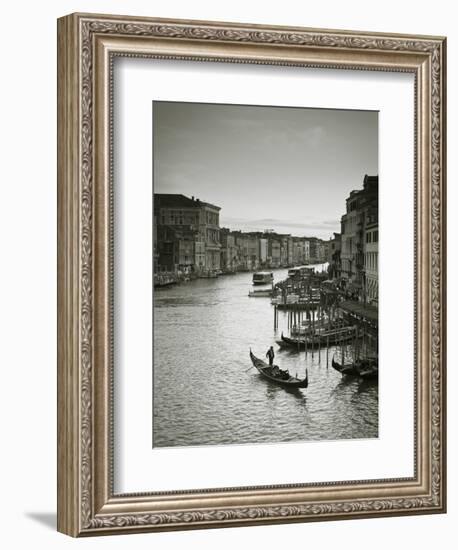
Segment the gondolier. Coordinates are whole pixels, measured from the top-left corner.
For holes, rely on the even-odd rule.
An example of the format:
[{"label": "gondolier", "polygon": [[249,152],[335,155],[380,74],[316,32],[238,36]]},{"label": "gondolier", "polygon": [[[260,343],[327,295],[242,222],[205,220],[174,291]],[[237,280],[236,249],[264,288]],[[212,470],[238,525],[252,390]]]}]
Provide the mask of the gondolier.
[{"label": "gondolier", "polygon": [[272,345],[268,350],[266,354],[267,359],[268,357],[269,362],[269,366],[273,366],[273,363],[275,355],[274,350]]}]

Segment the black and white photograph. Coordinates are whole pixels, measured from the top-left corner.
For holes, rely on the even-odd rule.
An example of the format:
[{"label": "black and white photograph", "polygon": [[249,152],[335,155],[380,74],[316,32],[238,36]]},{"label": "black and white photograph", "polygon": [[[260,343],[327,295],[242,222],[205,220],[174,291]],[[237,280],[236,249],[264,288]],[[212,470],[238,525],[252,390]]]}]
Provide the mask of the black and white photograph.
[{"label": "black and white photograph", "polygon": [[378,224],[378,112],[294,107],[172,102],[153,101],[153,303],[153,448],[363,439],[379,438],[378,352],[379,250],[380,232]]}]

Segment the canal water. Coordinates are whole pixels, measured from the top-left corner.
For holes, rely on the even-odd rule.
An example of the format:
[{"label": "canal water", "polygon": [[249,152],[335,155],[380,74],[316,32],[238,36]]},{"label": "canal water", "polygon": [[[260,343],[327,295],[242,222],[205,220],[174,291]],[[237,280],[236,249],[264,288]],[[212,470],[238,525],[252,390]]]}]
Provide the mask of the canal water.
[{"label": "canal water", "polygon": [[[321,360],[316,352],[312,360],[311,353],[281,350],[276,343],[282,330],[287,334],[287,312],[279,312],[278,329],[274,332],[273,311],[269,298],[249,298],[248,293],[252,288],[252,273],[240,273],[212,279],[202,279],[155,291],[154,302],[153,429],[153,447],[214,445],[319,440],[333,440],[378,437],[378,385],[373,382],[343,377],[331,367],[332,347],[329,353],[329,367],[326,360],[326,350],[321,350]],[[275,364],[302,378],[308,368],[309,388],[290,391],[263,378],[251,365],[249,350],[265,360],[266,351],[272,344],[276,353]],[[275,270],[275,282],[285,279],[288,270]]]}]

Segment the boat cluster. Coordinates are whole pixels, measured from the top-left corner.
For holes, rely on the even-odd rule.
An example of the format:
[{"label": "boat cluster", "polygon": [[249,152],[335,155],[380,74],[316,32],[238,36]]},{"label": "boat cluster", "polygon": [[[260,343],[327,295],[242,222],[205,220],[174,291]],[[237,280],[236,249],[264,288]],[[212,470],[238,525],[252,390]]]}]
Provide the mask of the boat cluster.
[{"label": "boat cluster", "polygon": [[[267,289],[253,290],[248,294],[252,297],[270,296],[274,309],[274,331],[278,328],[278,309],[287,309],[289,336],[282,334],[277,343],[281,349],[286,348],[298,352],[304,350],[306,355],[311,352],[312,359],[316,351],[321,362],[321,351],[326,349],[326,365],[329,365],[331,348],[333,353],[331,366],[342,375],[374,380],[378,380],[378,339],[374,327],[367,320],[364,312],[357,317],[342,308],[342,298],[336,289],[333,281],[324,280],[325,273],[318,275],[308,268],[291,269],[287,279]],[[253,365],[263,376],[283,385],[289,385],[297,387],[308,387],[308,375],[302,380],[256,357],[250,350],[250,355]],[[260,281],[267,274],[262,273],[256,277]]]}]

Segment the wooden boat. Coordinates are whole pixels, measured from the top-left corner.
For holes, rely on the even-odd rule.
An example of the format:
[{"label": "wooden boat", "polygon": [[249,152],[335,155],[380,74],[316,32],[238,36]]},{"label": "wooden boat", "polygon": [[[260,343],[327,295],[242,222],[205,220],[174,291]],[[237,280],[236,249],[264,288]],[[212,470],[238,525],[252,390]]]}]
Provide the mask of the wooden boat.
[{"label": "wooden boat", "polygon": [[[312,324],[308,321],[304,321],[300,324],[292,325],[290,329],[290,334],[291,336],[299,339],[303,339],[304,337],[312,335],[314,331]],[[341,320],[335,321],[331,321],[327,320],[327,321],[317,324],[320,332],[328,332],[333,330],[349,328],[349,324]]]},{"label": "wooden boat", "polygon": [[308,373],[306,370],[306,376],[303,380],[289,375],[288,371],[283,371],[276,366],[272,367],[254,355],[250,348],[250,357],[254,367],[258,370],[261,375],[270,380],[280,385],[292,388],[308,388]]},{"label": "wooden boat", "polygon": [[336,361],[333,356],[332,360],[332,364],[331,362],[333,368],[343,375],[351,375],[356,376],[358,375],[358,371],[353,364],[346,365],[342,365]]},{"label": "wooden boat", "polygon": [[357,376],[364,379],[369,380],[373,380],[378,379],[378,363],[374,360],[362,360],[351,363],[347,365],[343,365],[337,362],[333,356],[332,361],[332,367],[337,371],[343,375]]},{"label": "wooden boat", "polygon": [[307,347],[307,349],[314,349],[349,342],[354,338],[355,334],[353,327],[347,327],[343,328],[333,329],[313,334],[306,334],[304,337],[296,338],[287,337],[281,334],[281,341],[276,341],[281,347],[290,347],[303,350]]},{"label": "wooden boat", "polygon": [[265,271],[258,271],[260,272],[255,272],[253,275],[252,281],[253,285],[259,285],[272,284],[274,280],[273,272]]},{"label": "wooden boat", "polygon": [[374,366],[375,367],[370,367],[366,369],[361,369],[359,373],[360,377],[366,380],[378,380],[378,367]]},{"label": "wooden boat", "polygon": [[271,300],[271,304],[277,307],[278,310],[282,310],[305,311],[315,310],[318,308],[319,302],[313,302],[313,303],[309,301],[305,302],[285,303],[278,299],[274,298]]},{"label": "wooden boat", "polygon": [[200,272],[199,278],[216,278],[218,277],[220,273],[219,274],[218,270],[209,270],[205,271],[204,270],[201,274]]},{"label": "wooden boat", "polygon": [[249,297],[271,297],[272,293],[272,290],[270,289],[263,289],[259,290],[255,290],[249,291]]},{"label": "wooden boat", "polygon": [[168,273],[158,273],[154,275],[154,288],[160,288],[175,285],[178,283],[178,277],[176,274]]},{"label": "wooden boat", "polygon": [[166,288],[177,284],[179,282],[175,280],[169,280],[167,281],[159,281],[154,283],[154,288]]}]

